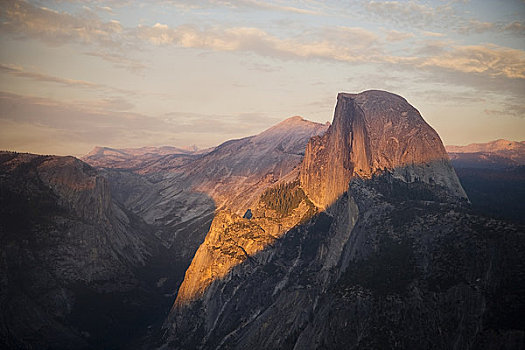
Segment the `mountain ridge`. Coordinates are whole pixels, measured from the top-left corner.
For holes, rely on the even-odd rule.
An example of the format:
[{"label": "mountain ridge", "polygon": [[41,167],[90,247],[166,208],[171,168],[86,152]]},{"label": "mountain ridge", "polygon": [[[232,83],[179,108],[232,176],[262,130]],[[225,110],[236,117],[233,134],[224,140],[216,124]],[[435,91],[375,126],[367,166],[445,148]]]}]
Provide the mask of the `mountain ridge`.
[{"label": "mountain ridge", "polygon": [[[0,253],[2,257],[0,271],[2,287],[0,293],[0,336],[9,348],[53,347],[60,348],[89,348],[89,339],[84,334],[109,345],[116,340],[122,341],[123,324],[115,324],[105,319],[107,310],[101,310],[99,323],[114,328],[114,340],[107,339],[107,329],[100,329],[92,323],[93,316],[84,312],[81,305],[92,303],[99,306],[105,295],[115,293],[136,301],[132,291],[141,286],[135,271],[142,268],[156,244],[155,238],[148,233],[140,234],[146,225],[121,207],[112,197],[108,181],[89,165],[73,157],[45,156],[24,153],[0,152],[0,218]],[[130,307],[123,301],[115,301],[112,310],[128,307],[130,315],[139,312],[135,306]],[[137,292],[139,298],[149,294]]]},{"label": "mountain ridge", "polygon": [[[419,147],[414,154],[394,153],[393,167],[375,168],[383,154],[373,153],[383,147],[380,136],[391,137],[379,126],[367,125],[369,109],[358,105],[346,95],[339,95],[333,122],[326,134],[310,138],[300,170],[291,181],[270,187],[276,202],[268,202],[263,195],[248,216],[236,217],[223,211],[215,217],[211,233],[199,248],[180,288],[178,297],[164,326],[162,341],[156,344],[176,349],[193,348],[262,348],[387,348],[396,345],[409,349],[424,340],[443,350],[455,344],[464,347],[503,341],[494,331],[503,324],[483,325],[484,314],[501,316],[510,310],[498,304],[494,297],[481,291],[487,288],[516,298],[518,279],[509,290],[502,289],[502,271],[514,277],[524,253],[513,255],[517,260],[509,265],[498,259],[496,274],[487,263],[501,254],[484,248],[493,245],[497,231],[511,244],[497,247],[503,252],[523,246],[523,235],[518,227],[468,214],[468,203],[440,140],[414,108],[411,118],[400,109],[392,120],[410,118],[423,133],[423,138],[417,132],[399,136],[400,148],[409,151]],[[524,331],[519,329],[500,330],[512,342],[522,342]],[[312,195],[320,198],[314,211],[303,211]],[[457,315],[444,310],[445,305],[465,305]],[[386,102],[370,114],[395,110]],[[270,220],[281,224],[276,232],[266,228]],[[300,213],[305,216],[288,226],[284,223]],[[473,256],[469,248],[469,242],[478,249]],[[336,174],[339,182],[329,182],[334,179],[327,174]],[[349,95],[367,99],[366,93]],[[456,262],[452,270],[446,262],[450,260]],[[517,321],[517,313],[511,312],[508,316]],[[315,187],[315,181],[330,185]],[[265,236],[268,232],[278,235],[273,238]],[[404,105],[406,100],[393,97]],[[289,203],[284,198],[298,198]],[[456,248],[454,241],[463,242]],[[378,118],[378,124],[388,125]],[[425,336],[414,338],[414,333]],[[331,321],[335,312],[337,320]]]},{"label": "mountain ridge", "polygon": [[[525,280],[523,274],[525,243],[523,226],[473,214],[438,135],[403,97],[375,89],[357,94],[339,93],[333,123],[315,124],[295,115],[256,135],[226,142],[203,154],[150,155],[152,150],[144,147],[127,167],[107,159],[95,168],[77,159],[0,153],[1,212],[0,229],[0,271],[1,341],[12,347],[100,348],[127,347],[178,349],[349,348],[492,348],[499,343],[518,348],[525,341],[525,324],[519,319],[525,308],[520,292]],[[30,328],[13,327],[10,320],[28,324]],[[52,332],[46,334],[39,325],[47,322]],[[8,161],[19,158],[21,166],[11,167]],[[68,258],[60,261],[62,250]]]},{"label": "mountain ridge", "polygon": [[496,140],[484,142],[477,143],[473,143],[466,145],[461,146],[459,145],[446,145],[447,152],[456,153],[467,153],[486,152],[503,151],[505,150],[522,149],[525,147],[525,141],[513,141],[505,139],[496,139]]},{"label": "mountain ridge", "polygon": [[465,146],[447,146],[447,151],[451,159],[453,165],[458,168],[479,168],[502,169],[525,165],[525,141],[511,141],[500,139],[484,143],[476,143]]}]

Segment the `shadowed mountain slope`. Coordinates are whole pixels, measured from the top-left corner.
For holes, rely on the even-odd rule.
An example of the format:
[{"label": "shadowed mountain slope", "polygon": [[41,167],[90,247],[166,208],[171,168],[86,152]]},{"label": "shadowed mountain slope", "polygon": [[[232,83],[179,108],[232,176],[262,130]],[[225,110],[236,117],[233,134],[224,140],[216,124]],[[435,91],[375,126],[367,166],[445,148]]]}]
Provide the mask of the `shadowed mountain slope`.
[{"label": "shadowed mountain slope", "polygon": [[[409,348],[420,347],[423,341],[430,348],[490,348],[495,344],[506,344],[510,349],[523,346],[524,328],[518,316],[525,308],[520,296],[524,280],[520,270],[524,265],[522,228],[469,214],[465,195],[437,135],[404,99],[386,92],[370,91],[359,94],[339,94],[333,123],[324,136],[313,138],[308,145],[299,173],[270,188],[274,202],[263,192],[247,218],[224,213],[216,216],[205,242],[198,250],[181,286],[178,299],[165,325],[166,332],[161,343],[167,348],[240,349],[252,348],[313,349]],[[500,300],[514,300],[512,306]],[[273,234],[269,226],[278,228]]]},{"label": "shadowed mountain slope", "polygon": [[[145,324],[131,321],[116,323],[111,317],[123,310],[131,318],[141,312],[146,323],[151,315],[133,304],[141,298],[151,298],[152,294],[143,290],[136,273],[143,267],[156,243],[145,224],[138,218],[126,211],[112,198],[107,180],[92,167],[74,158],[0,152],[0,273],[1,277],[0,300],[0,336],[3,346],[9,348],[47,348],[60,349],[105,346],[123,341],[123,333]],[[111,295],[118,296],[109,308],[98,311],[98,319],[94,322],[95,315],[84,310],[82,305],[94,308],[101,307]],[[109,340],[107,332],[113,329]]]},{"label": "shadowed mountain slope", "polygon": [[354,94],[339,93],[332,126],[313,123],[295,116],[257,135],[227,142],[206,153],[167,148],[125,150],[99,149],[89,156],[101,166],[96,169],[72,157],[42,156],[0,152],[0,312],[0,341],[6,348],[110,348],[247,349],[477,348],[523,348],[525,331],[521,316],[525,311],[524,227],[477,215],[471,209],[437,134],[402,97],[377,90]]}]

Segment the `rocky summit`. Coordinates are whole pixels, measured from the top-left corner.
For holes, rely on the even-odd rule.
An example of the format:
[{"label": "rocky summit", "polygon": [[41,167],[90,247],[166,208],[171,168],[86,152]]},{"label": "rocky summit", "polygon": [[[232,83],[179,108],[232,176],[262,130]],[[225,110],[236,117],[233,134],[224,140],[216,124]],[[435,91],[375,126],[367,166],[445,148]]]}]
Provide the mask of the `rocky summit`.
[{"label": "rocky summit", "polygon": [[[155,345],[176,349],[198,348],[207,349],[269,349],[468,348],[490,348],[496,344],[504,344],[517,349],[524,340],[523,326],[518,315],[525,306],[518,293],[523,283],[523,231],[521,227],[469,214],[467,197],[460,184],[438,135],[402,97],[382,91],[368,91],[360,94],[339,94],[333,122],[325,134],[310,138],[298,173],[293,173],[265,191],[250,209],[251,218],[221,214],[216,216],[209,234],[198,250],[186,274],[173,308],[164,326],[163,339]],[[502,299],[513,300],[512,304],[502,304]]]},{"label": "rocky summit", "polygon": [[51,348],[129,349],[522,349],[525,344],[525,273],[525,228],[517,221],[507,221],[473,210],[439,137],[415,108],[399,95],[373,90],[356,94],[339,93],[332,124],[318,124],[294,116],[257,135],[232,140],[205,151],[169,147],[133,149],[97,148],[83,159],[91,165],[71,157],[43,156],[0,152],[0,313],[0,346],[11,349]]},{"label": "rocky summit", "polygon": [[324,136],[312,138],[307,147],[301,170],[301,184],[312,201],[322,208],[327,207],[348,189],[348,184],[353,177],[369,178],[373,175],[388,171],[395,177],[409,183],[416,181],[441,185],[453,194],[460,197],[466,197],[457,177],[448,161],[448,157],[439,136],[423,119],[417,110],[401,97],[387,92],[374,90],[357,94],[339,93],[332,126]]}]

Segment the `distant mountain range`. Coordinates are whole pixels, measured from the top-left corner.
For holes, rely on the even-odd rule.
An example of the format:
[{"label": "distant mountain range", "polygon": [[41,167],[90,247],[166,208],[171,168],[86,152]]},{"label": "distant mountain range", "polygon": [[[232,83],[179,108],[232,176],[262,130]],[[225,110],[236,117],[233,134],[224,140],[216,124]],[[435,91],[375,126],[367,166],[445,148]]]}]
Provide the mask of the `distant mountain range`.
[{"label": "distant mountain range", "polygon": [[89,153],[83,157],[81,159],[93,166],[117,169],[127,169],[141,174],[168,170],[175,168],[186,163],[197,156],[211,151],[213,149],[206,149],[200,150],[194,146],[185,148],[181,148],[169,146],[161,146],[159,147],[152,147],[130,148],[118,149],[107,147],[96,147]]},{"label": "distant mountain range", "polygon": [[523,153],[525,149],[525,141],[517,142],[519,141],[511,141],[503,139],[499,139],[494,141],[483,143],[475,143],[464,146],[458,146],[450,145],[446,146],[447,152],[456,153],[476,153],[480,152],[497,153],[501,153],[506,154],[511,153],[514,151]]},{"label": "distant mountain range", "polygon": [[[183,147],[164,146],[152,147],[128,148],[120,149],[96,146],[91,152],[80,158],[94,167],[121,169],[127,169],[139,173],[151,173],[156,171],[171,170],[190,161],[198,156],[211,152],[215,148],[199,149],[195,146]],[[449,145],[445,147],[453,166],[457,168],[502,168],[525,165],[525,141],[512,141],[500,139],[484,143],[475,143],[464,146]],[[299,117],[291,117],[279,127],[283,128],[294,121],[305,120]]]},{"label": "distant mountain range", "polygon": [[518,142],[501,139],[492,142],[471,144],[466,146],[445,146],[454,167],[459,168],[485,168],[500,169],[515,166],[525,165],[525,141]]},{"label": "distant mountain range", "polygon": [[525,202],[521,144],[498,140],[494,145],[449,149],[452,164],[438,134],[405,99],[389,92],[373,90],[357,94],[339,93],[332,124],[319,124],[294,116],[257,135],[228,141],[210,150],[158,147],[119,149],[98,147],[81,159],[0,151],[0,347],[8,349],[337,349],[494,349],[522,349],[525,341],[524,301],[525,231],[519,211]]},{"label": "distant mountain range", "polygon": [[483,214],[525,223],[525,218],[523,214],[525,210],[525,141],[518,142],[500,139],[491,142],[471,144],[466,146],[446,146],[447,151],[458,176],[471,201],[473,209]]}]

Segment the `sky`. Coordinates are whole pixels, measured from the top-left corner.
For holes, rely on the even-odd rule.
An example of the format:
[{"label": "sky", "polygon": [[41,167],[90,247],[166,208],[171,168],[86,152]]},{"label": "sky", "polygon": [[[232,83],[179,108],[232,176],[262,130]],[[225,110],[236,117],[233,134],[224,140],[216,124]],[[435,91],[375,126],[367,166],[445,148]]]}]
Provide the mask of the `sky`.
[{"label": "sky", "polygon": [[461,145],[498,139],[525,140],[525,0],[482,1],[415,1],[351,1],[173,0],[130,1],[126,0],[46,0],[38,1],[0,0],[0,149],[42,154],[83,155],[96,146],[121,148],[164,145],[210,147],[230,139],[256,134],[289,117],[299,115],[306,119],[319,122],[331,121],[338,92],[358,92],[371,89],[386,90],[405,97],[437,131],[445,144]]}]

